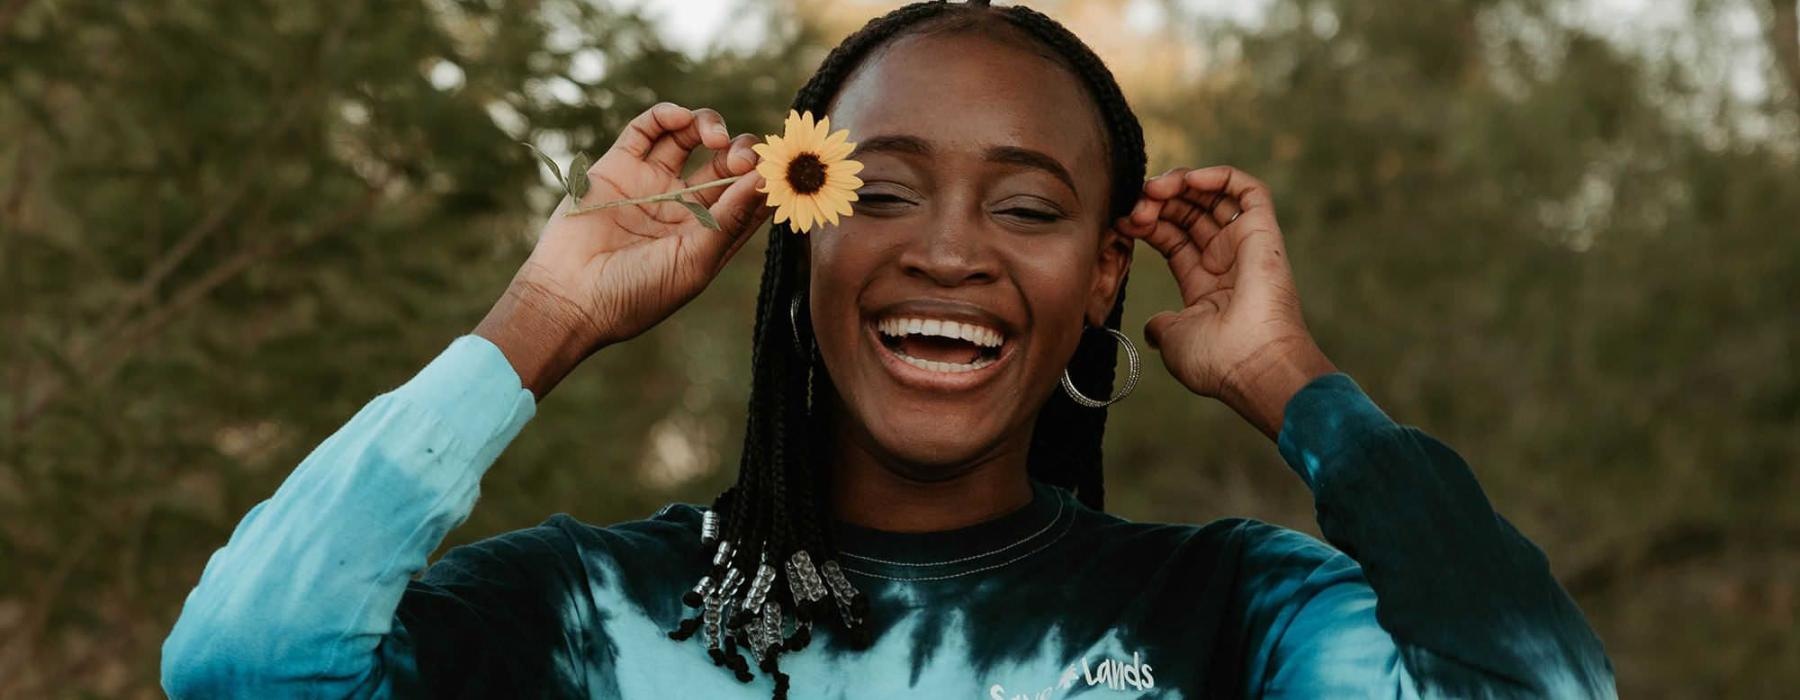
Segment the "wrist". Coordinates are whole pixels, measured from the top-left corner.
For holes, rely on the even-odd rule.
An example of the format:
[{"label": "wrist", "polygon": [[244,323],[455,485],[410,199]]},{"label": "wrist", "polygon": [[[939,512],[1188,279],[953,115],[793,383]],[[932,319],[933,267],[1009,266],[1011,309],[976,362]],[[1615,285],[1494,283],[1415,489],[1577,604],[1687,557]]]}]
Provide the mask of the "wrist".
[{"label": "wrist", "polygon": [[519,376],[522,386],[540,400],[596,348],[578,314],[568,312],[569,305],[564,298],[529,280],[515,279],[473,332],[496,345]]},{"label": "wrist", "polygon": [[1308,335],[1272,342],[1232,372],[1225,383],[1225,401],[1238,413],[1259,430],[1272,439],[1279,435],[1284,419],[1285,409],[1290,399],[1315,378],[1339,371]]}]

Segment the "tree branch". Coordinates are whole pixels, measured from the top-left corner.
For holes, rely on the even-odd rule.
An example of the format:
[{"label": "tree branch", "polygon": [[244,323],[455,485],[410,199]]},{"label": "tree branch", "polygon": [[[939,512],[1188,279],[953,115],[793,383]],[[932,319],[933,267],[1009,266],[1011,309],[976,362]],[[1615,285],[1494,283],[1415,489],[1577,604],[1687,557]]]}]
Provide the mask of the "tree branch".
[{"label": "tree branch", "polygon": [[[206,298],[219,287],[234,279],[253,265],[295,250],[328,237],[357,221],[372,211],[386,190],[384,184],[372,184],[358,203],[345,209],[330,222],[320,227],[316,235],[271,241],[247,247],[221,262],[173,295],[162,305],[148,309],[141,319],[100,340],[95,346],[101,353],[90,357],[72,358],[81,375],[93,378],[93,384],[105,383],[142,346],[157,335],[166,325]],[[54,374],[34,395],[26,398],[23,406],[13,421],[12,430],[22,432],[68,389],[67,382]]]},{"label": "tree branch", "polygon": [[131,311],[148,301],[171,273],[208,238],[222,228],[229,215],[248,191],[252,178],[239,178],[230,191],[215,201],[209,212],[183,235],[181,239],[154,262],[139,281],[116,306],[106,320],[99,324],[100,332],[93,336],[97,339],[109,338],[123,326]]}]

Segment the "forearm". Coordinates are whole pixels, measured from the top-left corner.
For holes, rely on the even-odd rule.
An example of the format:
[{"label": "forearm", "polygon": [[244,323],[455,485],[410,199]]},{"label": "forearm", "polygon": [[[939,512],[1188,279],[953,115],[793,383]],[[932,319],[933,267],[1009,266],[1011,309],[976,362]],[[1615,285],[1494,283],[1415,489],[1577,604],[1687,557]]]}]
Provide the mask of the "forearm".
[{"label": "forearm", "polygon": [[1414,681],[1424,689],[1465,696],[1510,689],[1561,696],[1610,694],[1611,670],[1598,639],[1579,610],[1554,579],[1543,553],[1495,512],[1468,467],[1454,451],[1416,429],[1398,425],[1377,409],[1346,375],[1334,374],[1312,382],[1289,403],[1278,441],[1283,455],[1314,491],[1321,530],[1328,541],[1355,558],[1379,601],[1377,619],[1394,639]]},{"label": "forearm", "polygon": [[466,518],[477,497],[480,477],[533,412],[535,405],[500,352],[485,340],[462,338],[405,386],[375,399],[306,458],[270,499],[254,507],[208,564],[164,648],[164,682],[172,696],[291,693],[345,696],[373,694],[384,682],[375,650],[393,629],[393,616],[406,585],[447,533]]}]

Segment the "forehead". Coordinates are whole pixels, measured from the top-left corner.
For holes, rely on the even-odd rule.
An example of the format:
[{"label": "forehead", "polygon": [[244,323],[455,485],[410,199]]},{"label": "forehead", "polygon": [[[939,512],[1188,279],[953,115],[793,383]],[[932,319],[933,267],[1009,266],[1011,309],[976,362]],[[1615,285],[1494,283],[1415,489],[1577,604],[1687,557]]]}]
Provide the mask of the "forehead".
[{"label": "forehead", "polygon": [[1035,149],[1053,156],[1076,172],[1078,181],[1094,173],[1104,188],[1104,138],[1099,113],[1077,78],[1068,68],[1022,44],[1024,38],[1002,38],[985,31],[958,31],[904,36],[895,40],[854,71],[828,110],[834,126],[850,129],[853,139],[882,134],[911,134],[925,139],[940,149],[977,151],[988,146],[1003,145]]}]

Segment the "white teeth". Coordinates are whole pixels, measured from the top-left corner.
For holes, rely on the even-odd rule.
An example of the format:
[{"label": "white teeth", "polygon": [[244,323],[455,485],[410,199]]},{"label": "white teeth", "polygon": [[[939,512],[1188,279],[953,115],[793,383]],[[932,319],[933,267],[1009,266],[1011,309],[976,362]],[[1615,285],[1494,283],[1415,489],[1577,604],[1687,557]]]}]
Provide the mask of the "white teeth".
[{"label": "white teeth", "polygon": [[[877,322],[877,330],[887,336],[925,335],[963,340],[985,348],[998,348],[1005,338],[998,330],[979,325],[951,320],[908,317],[887,317]],[[981,369],[994,363],[997,358],[981,357],[969,363],[955,363],[934,361],[915,357],[896,351],[895,355],[908,364],[931,371],[947,373],[961,373]]]},{"label": "white teeth", "polygon": [[981,358],[972,363],[968,364],[939,362],[917,358],[901,353],[894,353],[898,358],[911,365],[932,371],[947,373],[961,373],[977,370],[992,364],[995,360],[991,358]]},{"label": "white teeth", "polygon": [[950,320],[903,317],[885,318],[878,322],[877,328],[881,333],[892,336],[907,335],[926,335],[964,340],[982,347],[992,348],[1000,346],[1004,337],[998,330],[974,324]]}]

